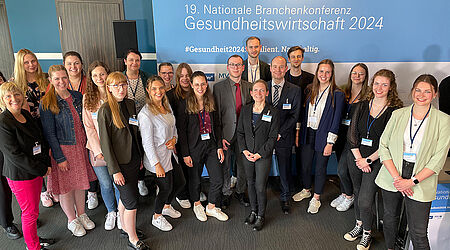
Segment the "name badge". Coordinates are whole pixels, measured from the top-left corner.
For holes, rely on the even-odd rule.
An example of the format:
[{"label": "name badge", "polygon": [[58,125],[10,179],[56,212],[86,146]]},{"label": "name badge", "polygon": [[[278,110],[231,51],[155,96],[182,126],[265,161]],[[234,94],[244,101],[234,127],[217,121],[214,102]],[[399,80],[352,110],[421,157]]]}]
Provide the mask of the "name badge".
[{"label": "name badge", "polygon": [[372,147],[373,140],[365,138],[363,138],[362,137],[361,144],[365,146]]},{"label": "name badge", "polygon": [[313,116],[309,116],[308,118],[308,122],[314,124],[318,123],[317,122],[317,117]]},{"label": "name badge", "polygon": [[98,112],[94,112],[91,114],[92,118],[93,119],[97,119],[98,115]]},{"label": "name badge", "polygon": [[41,153],[41,145],[36,143],[36,144],[33,148],[33,155],[36,155]]},{"label": "name badge", "polygon": [[201,140],[206,140],[210,139],[210,134],[208,133],[204,134],[201,134]]},{"label": "name badge", "polygon": [[412,153],[404,152],[403,155],[403,159],[406,161],[414,163],[416,162],[416,153]]},{"label": "name badge", "polygon": [[136,118],[130,117],[129,120],[129,124],[131,125],[138,126],[138,120]]},{"label": "name badge", "polygon": [[282,107],[283,110],[290,110],[291,108],[291,104],[287,103],[284,103]]},{"label": "name badge", "polygon": [[351,120],[352,119],[343,119],[341,123],[344,125],[349,126],[350,126]]},{"label": "name badge", "polygon": [[268,115],[263,115],[262,118],[262,120],[267,122],[271,122],[272,116]]}]

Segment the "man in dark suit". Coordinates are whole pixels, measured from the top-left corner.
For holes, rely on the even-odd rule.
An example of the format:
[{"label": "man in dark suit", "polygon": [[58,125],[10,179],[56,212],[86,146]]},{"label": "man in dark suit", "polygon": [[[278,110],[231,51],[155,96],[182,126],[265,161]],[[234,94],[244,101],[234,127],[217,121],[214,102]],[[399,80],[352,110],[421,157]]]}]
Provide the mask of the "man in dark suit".
[{"label": "man in dark suit", "polygon": [[246,50],[248,54],[248,58],[243,62],[244,66],[244,70],[242,75],[242,79],[252,83],[259,79],[263,79],[267,82],[271,80],[270,68],[268,64],[260,60],[259,59],[259,55],[262,47],[260,41],[259,37],[251,36],[246,41]]},{"label": "man in dark suit", "polygon": [[272,60],[270,68],[272,77],[272,79],[269,83],[269,95],[267,98],[268,103],[271,104],[279,110],[280,116],[280,124],[277,142],[275,146],[275,153],[277,158],[281,184],[281,191],[280,198],[282,211],[286,214],[288,214],[290,210],[290,203],[291,195],[290,191],[293,182],[291,170],[292,168],[292,148],[295,142],[296,125],[299,117],[301,105],[301,93],[299,87],[285,80],[285,76],[287,69],[287,60],[279,55]]},{"label": "man in dark suit", "polygon": [[245,206],[249,206],[248,198],[245,196],[246,182],[245,174],[243,164],[243,155],[239,152],[236,133],[237,123],[242,106],[251,101],[250,93],[251,87],[250,83],[240,78],[244,69],[243,60],[241,56],[237,55],[233,55],[228,58],[227,66],[227,70],[229,74],[228,78],[215,84],[213,88],[213,92],[220,121],[222,125],[223,148],[225,153],[225,160],[223,164],[223,175],[224,181],[222,191],[224,196],[222,200],[222,208],[228,207],[230,203],[230,197],[232,193],[231,186],[231,176],[230,172],[231,162],[231,154],[234,153],[235,157],[237,181],[235,197]]}]

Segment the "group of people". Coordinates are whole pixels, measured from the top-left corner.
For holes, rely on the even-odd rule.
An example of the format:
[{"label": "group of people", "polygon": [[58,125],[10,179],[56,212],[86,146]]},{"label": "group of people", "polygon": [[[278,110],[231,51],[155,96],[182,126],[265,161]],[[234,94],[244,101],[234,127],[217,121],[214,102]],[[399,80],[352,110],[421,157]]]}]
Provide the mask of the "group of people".
[{"label": "group of people", "polygon": [[[83,236],[96,225],[85,213],[86,193],[88,189],[88,209],[98,206],[96,190],[98,183],[107,212],[104,228],[110,231],[117,226],[131,249],[149,249],[143,232],[136,228],[138,197],[149,194],[143,177],[150,175],[157,187],[152,225],[163,231],[170,231],[173,227],[166,218],[180,218],[182,213],[171,206],[175,199],[183,209],[192,208],[197,220],[206,221],[210,216],[224,222],[230,218],[224,211],[230,206],[232,194],[244,206],[250,206],[250,213],[242,220],[258,232],[265,224],[267,196],[266,189],[273,158],[277,161],[280,178],[280,202],[282,214],[290,214],[291,200],[298,202],[310,198],[307,213],[315,214],[319,212],[326,179],[328,161],[332,152],[336,152],[342,193],[329,204],[339,211],[346,211],[354,204],[356,224],[343,237],[350,242],[360,238],[357,249],[370,249],[374,198],[377,191],[381,190],[384,204],[384,231],[387,249],[394,249],[401,203],[405,202],[409,230],[415,249],[429,249],[427,228],[431,202],[436,197],[437,177],[445,162],[450,145],[450,117],[430,104],[438,95],[438,82],[431,74],[420,75],[411,87],[412,106],[404,107],[398,95],[395,74],[387,69],[378,70],[370,79],[367,65],[359,63],[352,67],[346,84],[340,87],[336,84],[334,63],[329,59],[322,60],[313,75],[301,69],[305,50],[298,46],[290,47],[286,59],[281,56],[274,57],[269,65],[260,60],[261,40],[255,36],[246,40],[247,60],[238,55],[231,55],[227,62],[228,77],[211,87],[204,72],[192,70],[187,63],[180,63],[175,72],[171,63],[160,63],[157,75],[152,76],[139,68],[142,57],[138,50],[130,49],[124,57],[125,72],[112,72],[104,62],[93,61],[85,74],[81,56],[73,50],[64,54],[63,65],[52,65],[46,75],[42,70],[34,53],[22,48],[16,56],[14,77],[0,86],[0,106],[3,111],[0,115],[0,149],[4,156],[2,163],[0,222],[10,238],[20,238],[20,231],[12,224],[11,199],[13,192],[22,211],[22,230],[28,249],[43,249],[55,240],[38,238],[36,226],[39,211],[39,199],[47,207],[58,201],[67,217],[68,229],[76,236]],[[208,172],[210,186],[206,201],[203,205],[201,177],[205,165]],[[297,174],[300,187],[297,193],[291,163],[293,146],[296,152]]]}]

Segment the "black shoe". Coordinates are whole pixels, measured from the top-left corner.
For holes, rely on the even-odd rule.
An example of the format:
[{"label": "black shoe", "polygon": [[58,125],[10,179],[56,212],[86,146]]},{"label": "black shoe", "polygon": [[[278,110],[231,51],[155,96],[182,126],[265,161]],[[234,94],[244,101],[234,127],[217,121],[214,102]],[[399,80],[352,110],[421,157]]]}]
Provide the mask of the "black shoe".
[{"label": "black shoe", "polygon": [[150,247],[144,242],[140,240],[135,244],[137,245],[135,245],[130,242],[128,242],[128,249],[137,250],[150,250]]},{"label": "black shoe", "polygon": [[5,228],[6,234],[8,238],[13,240],[18,239],[23,235],[21,233],[14,224],[12,224],[12,225]]},{"label": "black shoe", "polygon": [[42,247],[46,247],[52,245],[56,243],[56,240],[54,239],[48,239],[39,237],[39,242],[41,246]]},{"label": "black shoe", "polygon": [[283,213],[287,215],[288,214],[290,213],[290,203],[287,201],[282,201],[281,204],[281,208]]},{"label": "black shoe", "polygon": [[263,228],[264,222],[264,217],[258,216],[257,215],[256,221],[253,227],[253,230],[258,231],[259,231]]},{"label": "black shoe", "polygon": [[[146,238],[144,233],[142,233],[144,232],[138,229],[136,229],[136,233],[139,240],[142,240]],[[120,236],[124,238],[128,238],[128,234],[122,229],[120,231]]]},{"label": "black shoe", "polygon": [[256,212],[252,211],[249,216],[245,219],[245,224],[247,225],[251,225],[255,223],[256,217],[257,217]]},{"label": "black shoe", "polygon": [[229,207],[231,202],[231,198],[230,195],[223,195],[221,204],[221,208],[224,210],[228,208]]},{"label": "black shoe", "polygon": [[240,204],[246,207],[250,206],[249,200],[248,199],[245,195],[245,193],[240,194],[236,192],[234,195],[234,197],[238,200]]}]

